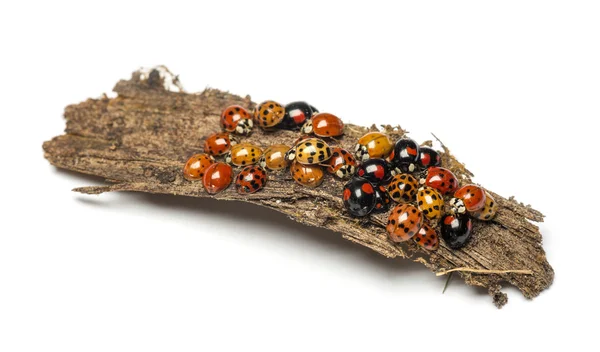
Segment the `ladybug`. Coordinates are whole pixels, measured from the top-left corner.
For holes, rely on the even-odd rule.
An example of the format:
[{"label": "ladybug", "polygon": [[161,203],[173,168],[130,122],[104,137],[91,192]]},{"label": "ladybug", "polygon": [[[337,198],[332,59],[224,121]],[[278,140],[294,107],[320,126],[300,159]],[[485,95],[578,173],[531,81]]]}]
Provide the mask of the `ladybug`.
[{"label": "ladybug", "polygon": [[199,153],[201,154],[196,154],[189,158],[185,165],[183,170],[183,174],[184,178],[190,181],[194,181],[201,180],[204,174],[206,168],[215,162],[213,157],[203,153]]},{"label": "ladybug", "polygon": [[301,132],[306,134],[310,134],[312,133],[320,137],[335,137],[340,136],[344,134],[344,125],[341,119],[336,116],[332,114],[326,113],[320,113],[315,115],[302,126]]},{"label": "ladybug", "polygon": [[277,125],[283,120],[285,112],[285,108],[278,103],[273,101],[265,101],[260,104],[255,108],[254,113],[254,119],[257,124],[262,128],[269,128],[273,127]]},{"label": "ladybug", "polygon": [[487,221],[491,220],[495,215],[497,211],[498,207],[497,203],[491,195],[486,190],[485,194],[486,198],[485,204],[483,208],[470,214],[474,218],[480,220]]},{"label": "ladybug", "polygon": [[278,126],[278,128],[287,129],[292,130],[297,129],[304,125],[307,120],[311,119],[312,116],[317,113],[316,109],[307,103],[303,101],[297,101],[285,105],[285,113],[282,122]]},{"label": "ladybug", "polygon": [[436,190],[432,188],[428,187],[422,187],[418,192],[417,196],[417,200],[418,208],[423,212],[424,216],[434,223],[436,223],[441,219],[444,208],[444,201],[442,195]]},{"label": "ladybug", "polygon": [[217,162],[209,166],[205,171],[203,178],[203,185],[206,191],[210,194],[215,194],[227,188],[230,184],[233,176],[233,172],[231,166],[227,164],[221,162]]},{"label": "ladybug", "polygon": [[416,170],[417,164],[420,154],[420,148],[418,144],[413,140],[409,138],[403,138],[398,140],[395,144],[394,149],[394,153],[392,161],[393,165],[397,168],[402,172],[413,172]]},{"label": "ladybug", "polygon": [[359,177],[354,177],[344,185],[342,197],[345,208],[352,216],[360,217],[368,215],[373,209],[376,203],[376,192],[374,186],[366,179]]},{"label": "ladybug", "polygon": [[334,174],[341,179],[345,179],[350,177],[354,174],[356,169],[357,163],[355,159],[350,152],[346,150],[339,147],[331,147],[332,157],[326,161],[323,165],[327,167],[327,171],[332,174]]},{"label": "ladybug", "polygon": [[443,195],[447,195],[455,192],[458,187],[458,181],[455,175],[449,170],[445,168],[441,167],[430,167],[427,172],[427,175],[425,181],[425,185],[435,189],[439,191]]},{"label": "ladybug", "polygon": [[232,144],[236,144],[230,138],[229,133],[225,132],[218,132],[220,133],[215,133],[209,136],[206,140],[204,144],[204,152],[213,156],[219,156],[224,154],[228,152],[231,148]]},{"label": "ladybug", "polygon": [[253,126],[253,122],[251,114],[247,110],[241,106],[237,105],[233,105],[228,107],[222,112],[220,121],[222,126],[225,131],[230,132],[234,132],[241,135],[246,135],[250,134]]},{"label": "ladybug", "polygon": [[261,148],[257,146],[250,143],[242,143],[233,146],[230,151],[225,155],[225,161],[229,164],[240,167],[257,163],[263,152]]},{"label": "ladybug", "polygon": [[392,201],[386,190],[384,186],[379,185],[375,187],[375,205],[372,211],[373,214],[383,213],[388,211],[390,207]]},{"label": "ladybug", "polygon": [[396,174],[393,178],[387,187],[387,190],[392,199],[399,203],[410,202],[414,200],[418,190],[418,182],[416,178],[409,174]]},{"label": "ladybug", "polygon": [[384,159],[378,158],[372,158],[365,161],[358,166],[356,171],[356,175],[364,178],[375,184],[384,183],[389,182],[392,177],[390,169],[388,163]]},{"label": "ladybug", "polygon": [[418,232],[413,238],[416,243],[421,246],[429,250],[437,250],[439,246],[439,236],[436,230],[428,224],[424,223],[420,230]]},{"label": "ladybug", "polygon": [[290,165],[290,172],[293,179],[299,184],[307,187],[314,188],[319,186],[323,182],[324,174],[322,168],[318,165],[305,165],[295,161]]},{"label": "ladybug", "polygon": [[273,145],[267,148],[267,149],[259,159],[259,165],[264,168],[270,170],[278,170],[285,169],[289,164],[284,155],[289,151],[289,147],[285,145],[277,144],[279,145]]},{"label": "ladybug", "polygon": [[449,214],[445,216],[444,215],[441,226],[441,236],[451,249],[458,249],[464,247],[470,238],[472,233],[472,222],[468,215],[465,214],[461,215],[455,215]]},{"label": "ladybug", "polygon": [[309,165],[321,163],[329,159],[332,155],[331,148],[323,140],[315,138],[309,138],[300,142],[286,154],[286,158],[290,161],[295,160],[302,164]]},{"label": "ladybug", "polygon": [[420,210],[414,206],[409,204],[400,204],[394,208],[389,216],[386,228],[387,231],[391,240],[395,242],[401,242],[409,240],[418,233],[423,224],[423,216]]},{"label": "ladybug", "polygon": [[455,192],[453,201],[451,199],[451,205],[454,212],[459,213],[464,213],[466,209],[466,211],[470,212],[474,212],[480,210],[485,206],[486,198],[485,190],[478,186],[471,184],[462,187]]},{"label": "ladybug", "polygon": [[241,170],[236,179],[235,184],[236,189],[238,193],[243,194],[249,194],[254,193],[262,189],[265,185],[267,180],[267,176],[266,171],[262,167],[255,165],[250,165]]},{"label": "ladybug", "polygon": [[355,147],[355,155],[359,161],[364,161],[370,158],[385,158],[391,153],[394,148],[389,138],[385,134],[378,132],[370,132],[361,137],[358,141]]},{"label": "ladybug", "polygon": [[420,156],[418,160],[418,166],[422,168],[422,169],[426,169],[430,167],[439,166],[441,165],[441,157],[439,153],[430,147],[422,146],[420,149]]}]

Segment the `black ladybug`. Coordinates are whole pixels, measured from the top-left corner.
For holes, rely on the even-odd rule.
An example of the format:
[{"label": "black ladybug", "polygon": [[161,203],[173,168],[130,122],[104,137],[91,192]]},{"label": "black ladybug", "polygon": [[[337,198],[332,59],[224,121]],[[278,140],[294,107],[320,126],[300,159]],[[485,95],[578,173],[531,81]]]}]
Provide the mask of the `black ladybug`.
[{"label": "black ladybug", "polygon": [[427,168],[441,165],[441,158],[439,153],[433,149],[429,147],[420,147],[420,156],[418,161],[418,165],[423,169],[427,169]]},{"label": "black ladybug", "polygon": [[355,175],[361,177],[362,177],[375,184],[386,183],[390,181],[393,176],[389,165],[387,161],[383,159],[379,158],[371,158],[361,163],[356,169]]},{"label": "black ladybug", "polygon": [[441,231],[442,237],[451,249],[458,249],[464,247],[470,239],[472,232],[472,222],[470,218],[467,214],[462,215],[447,215],[442,218]]},{"label": "black ladybug", "polygon": [[343,201],[345,207],[351,215],[361,217],[369,214],[374,208],[376,200],[376,196],[375,187],[366,179],[359,177],[355,177],[345,184],[343,191]]},{"label": "black ladybug", "polygon": [[303,101],[297,101],[285,105],[285,113],[283,119],[281,123],[277,125],[278,128],[292,130],[298,129],[303,126],[305,122],[318,112],[314,107]]},{"label": "black ladybug", "polygon": [[373,214],[384,213],[388,211],[392,202],[392,201],[385,187],[380,185],[375,188],[375,205],[372,211]]},{"label": "black ladybug", "polygon": [[392,161],[394,167],[405,173],[411,173],[416,171],[420,154],[420,148],[418,144],[413,140],[409,138],[402,138],[397,141],[394,148],[394,153]]}]

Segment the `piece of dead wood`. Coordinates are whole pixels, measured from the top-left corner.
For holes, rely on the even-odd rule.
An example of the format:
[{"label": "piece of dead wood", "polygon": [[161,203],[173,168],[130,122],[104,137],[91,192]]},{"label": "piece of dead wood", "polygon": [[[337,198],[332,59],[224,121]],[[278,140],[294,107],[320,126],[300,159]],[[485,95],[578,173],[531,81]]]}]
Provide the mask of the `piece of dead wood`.
[{"label": "piece of dead wood", "polygon": [[[500,291],[502,281],[516,286],[526,298],[532,298],[551,285],[555,273],[547,261],[541,244],[542,236],[534,222],[543,222],[543,215],[530,207],[490,192],[499,204],[498,214],[492,222],[474,221],[474,236],[468,245],[460,250],[449,249],[442,240],[439,250],[430,253],[410,241],[399,245],[388,240],[385,229],[387,214],[376,215],[360,219],[350,217],[344,210],[340,196],[343,182],[329,176],[317,190],[296,185],[287,171],[278,173],[271,172],[265,189],[253,195],[239,195],[232,187],[214,196],[207,195],[200,183],[186,181],[182,176],[182,167],[189,156],[202,150],[203,141],[210,134],[220,129],[219,118],[222,109],[231,104],[238,104],[251,109],[254,105],[249,96],[241,97],[215,89],[207,89],[197,95],[182,92],[180,81],[165,68],[134,72],[131,79],[118,82],[114,90],[119,95],[115,98],[90,99],[80,104],[68,106],[65,111],[66,133],[44,143],[45,157],[55,166],[83,173],[104,177],[111,184],[104,186],[78,188],[74,190],[82,193],[95,194],[111,191],[130,191],[243,201],[271,208],[303,224],[331,229],[346,239],[371,249],[389,258],[399,257],[418,261],[437,274],[457,271],[467,284],[486,288],[499,308],[507,302],[507,295]],[[271,144],[291,144],[299,137],[297,132],[279,130],[268,132],[256,128],[246,140],[265,147]],[[473,175],[443,145],[442,164],[453,171],[462,183],[468,182]],[[367,131],[378,130],[374,125],[368,128],[347,124],[344,136],[336,140],[338,145],[352,150],[357,139]],[[394,140],[406,133],[400,127],[381,126]]]}]

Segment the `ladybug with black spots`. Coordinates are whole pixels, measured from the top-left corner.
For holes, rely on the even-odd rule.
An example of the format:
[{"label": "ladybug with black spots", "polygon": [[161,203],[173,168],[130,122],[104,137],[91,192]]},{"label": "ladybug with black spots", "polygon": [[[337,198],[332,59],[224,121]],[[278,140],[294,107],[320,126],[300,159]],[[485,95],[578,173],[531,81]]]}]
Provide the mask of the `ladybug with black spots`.
[{"label": "ladybug with black spots", "polygon": [[420,155],[420,148],[418,144],[413,140],[409,138],[401,138],[395,143],[394,150],[394,154],[392,160],[392,164],[402,172],[412,173],[417,170],[417,165]]},{"label": "ladybug with black spots", "polygon": [[208,166],[212,165],[215,161],[213,157],[207,154],[202,153],[196,154],[190,157],[186,163],[183,170],[183,174],[184,178],[190,181],[195,181],[202,180],[205,171]]},{"label": "ladybug with black spots", "polygon": [[285,108],[280,104],[274,101],[269,100],[261,103],[255,108],[254,113],[254,120],[261,128],[266,129],[273,127],[281,123],[284,117],[285,113]]},{"label": "ladybug with black spots", "polygon": [[309,165],[322,163],[332,157],[332,151],[328,144],[322,140],[317,138],[309,138],[301,141],[294,147],[287,152],[286,155],[287,160],[291,161],[295,160],[302,164]]},{"label": "ladybug with black spots", "polygon": [[249,194],[254,193],[264,188],[267,180],[267,176],[266,172],[262,167],[255,165],[250,165],[241,170],[236,179],[235,184],[236,189],[238,193],[243,194]]},{"label": "ladybug with black spots", "polygon": [[418,191],[418,182],[416,178],[410,174],[402,173],[403,174],[398,174],[393,177],[387,188],[389,194],[393,200],[399,203],[408,202],[414,201]]},{"label": "ladybug with black spots", "polygon": [[421,210],[410,204],[399,204],[391,212],[388,218],[388,222],[386,228],[387,231],[391,240],[395,242],[403,242],[409,240],[415,236],[421,228],[423,224],[423,216]]},{"label": "ladybug with black spots", "polygon": [[359,139],[355,147],[355,154],[358,161],[365,161],[370,158],[385,158],[392,152],[394,148],[388,136],[380,132],[369,132]]},{"label": "ladybug with black spots", "polygon": [[413,238],[416,243],[426,249],[431,250],[437,250],[439,247],[439,236],[437,231],[433,227],[426,223],[425,222],[418,232]]},{"label": "ladybug with black spots", "polygon": [[262,149],[254,144],[248,143],[242,143],[233,146],[229,152],[225,155],[225,161],[229,164],[240,167],[256,164],[259,160],[263,153]]},{"label": "ladybug with black spots", "polygon": [[427,174],[424,182],[426,186],[428,186],[437,190],[443,195],[447,195],[451,194],[457,190],[459,184],[458,180],[454,174],[449,170],[445,168],[441,167],[431,167],[427,170]]},{"label": "ladybug with black spots", "polygon": [[356,169],[357,163],[355,159],[351,153],[344,149],[339,147],[331,147],[332,157],[323,164],[322,165],[327,167],[328,172],[335,175],[341,179],[346,179],[354,175]]},{"label": "ladybug with black spots", "polygon": [[358,217],[362,217],[367,215],[374,209],[376,202],[376,196],[375,187],[366,179],[359,177],[353,177],[344,187],[342,196],[344,205],[347,211],[352,215]]},{"label": "ladybug with black spots", "polygon": [[225,131],[230,132],[234,132],[241,135],[248,135],[251,133],[253,126],[253,122],[251,114],[247,110],[241,106],[237,105],[233,105],[228,107],[222,112],[220,121],[222,126]]},{"label": "ladybug with black spots", "polygon": [[450,203],[453,212],[461,214],[466,211],[470,212],[474,212],[480,210],[485,206],[486,198],[486,193],[484,189],[476,185],[470,184],[462,187],[456,191],[453,198]]},{"label": "ladybug with black spots", "polygon": [[219,156],[224,154],[228,152],[235,143],[235,141],[230,138],[230,134],[227,132],[219,132],[211,135],[205,140],[204,147],[204,152],[212,156]]},{"label": "ladybug with black spots", "polygon": [[364,178],[375,184],[386,183],[390,181],[392,177],[391,171],[389,166],[386,160],[379,158],[370,158],[363,162],[357,167],[356,171],[356,175]]},{"label": "ladybug with black spots", "polygon": [[324,178],[324,174],[323,170],[321,166],[315,164],[311,165],[305,165],[295,161],[290,165],[290,171],[291,175],[295,182],[301,185],[306,187],[313,188],[318,187],[322,183]]}]

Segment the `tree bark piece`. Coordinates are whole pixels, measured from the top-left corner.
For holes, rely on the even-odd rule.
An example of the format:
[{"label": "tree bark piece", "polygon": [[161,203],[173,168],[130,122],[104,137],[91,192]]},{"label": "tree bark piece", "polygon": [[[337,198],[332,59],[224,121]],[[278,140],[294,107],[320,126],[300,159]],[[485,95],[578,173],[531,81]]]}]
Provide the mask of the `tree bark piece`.
[{"label": "tree bark piece", "polygon": [[[134,72],[131,79],[118,82],[114,90],[119,95],[115,98],[90,99],[80,104],[68,106],[65,111],[66,133],[44,143],[45,156],[50,163],[58,167],[105,178],[110,185],[74,189],[80,193],[95,194],[111,191],[130,191],[243,201],[271,208],[303,224],[326,228],[340,234],[346,239],[371,249],[389,258],[401,257],[421,263],[435,273],[466,267],[471,270],[457,272],[467,284],[486,288],[499,308],[507,302],[507,296],[500,291],[502,282],[507,282],[516,287],[528,298],[532,298],[551,285],[555,273],[547,261],[541,244],[542,236],[534,222],[544,221],[541,213],[510,198],[504,198],[490,191],[500,206],[497,215],[492,222],[474,221],[473,238],[465,248],[458,250],[449,249],[443,241],[436,252],[428,252],[410,241],[403,244],[396,244],[388,240],[385,229],[387,214],[372,216],[360,219],[350,217],[343,208],[341,197],[343,182],[328,176],[319,188],[311,189],[296,185],[288,171],[270,172],[265,190],[249,195],[239,195],[233,187],[214,196],[207,194],[199,182],[186,181],[182,175],[182,168],[188,157],[202,150],[203,141],[209,134],[220,130],[219,117],[222,109],[231,104],[238,104],[250,109],[255,105],[248,95],[244,98],[214,89],[207,89],[197,95],[168,90],[170,82],[180,86],[178,81],[164,69]],[[268,132],[255,128],[251,136],[243,139],[265,147],[271,144],[292,144],[299,137],[297,132],[279,130]],[[337,139],[337,144],[352,151],[358,138],[368,131],[377,130],[375,126],[368,128],[346,124],[344,136]],[[444,146],[443,165],[454,172],[462,183],[470,181],[472,175]],[[394,140],[406,133],[400,127],[381,126]]]}]

